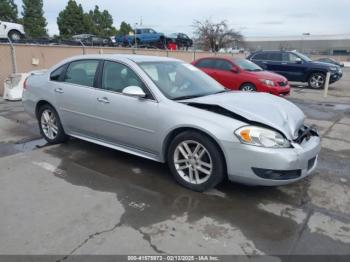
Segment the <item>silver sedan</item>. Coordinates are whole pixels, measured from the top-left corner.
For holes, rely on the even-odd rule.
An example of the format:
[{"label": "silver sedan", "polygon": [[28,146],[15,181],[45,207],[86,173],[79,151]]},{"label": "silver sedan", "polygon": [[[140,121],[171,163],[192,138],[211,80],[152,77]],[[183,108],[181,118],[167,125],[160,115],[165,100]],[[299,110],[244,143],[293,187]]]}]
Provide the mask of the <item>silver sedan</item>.
[{"label": "silver sedan", "polygon": [[217,82],[191,65],[179,60],[167,58],[129,55],[90,55],[70,58],[60,63],[49,70],[32,73],[25,82],[23,100],[25,110],[37,118],[42,135],[50,143],[62,143],[70,136],[160,162],[167,162],[176,181],[191,190],[202,191],[214,187],[225,179],[252,185],[282,185],[297,181],[309,175],[315,169],[320,148],[320,139],[316,130],[304,124],[305,116],[298,107],[284,99],[265,93],[232,92],[225,89]]}]

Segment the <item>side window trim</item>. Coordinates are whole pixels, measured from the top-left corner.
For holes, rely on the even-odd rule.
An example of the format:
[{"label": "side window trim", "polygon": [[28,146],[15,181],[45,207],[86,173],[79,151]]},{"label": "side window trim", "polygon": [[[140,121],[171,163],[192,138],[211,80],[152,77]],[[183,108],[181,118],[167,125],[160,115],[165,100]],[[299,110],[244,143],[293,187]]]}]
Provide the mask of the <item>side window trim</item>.
[{"label": "side window trim", "polygon": [[59,80],[61,81],[59,82],[64,82],[65,77],[67,72],[68,67],[70,63],[66,63],[64,66],[64,69],[61,75],[60,76]]},{"label": "side window trim", "polygon": [[134,73],[140,80],[143,84],[145,88],[148,92],[145,93],[149,96],[145,98],[139,98],[141,99],[148,100],[152,101],[157,102],[157,100],[154,95],[150,88],[148,86],[139,74],[133,70],[130,66],[125,63],[121,62],[123,61],[118,61],[105,59],[101,61],[101,65],[100,70],[98,73],[97,86],[97,88],[106,92],[110,92],[124,96],[125,95],[121,92],[119,92],[111,90],[107,90],[102,88],[103,74],[104,69],[105,67],[105,63],[107,62],[118,63],[126,67]]},{"label": "side window trim", "polygon": [[[65,68],[63,74],[60,76],[62,77],[61,82],[67,84],[76,85],[88,88],[97,88],[96,86],[98,74],[99,73],[98,69],[99,70],[102,60],[98,59],[77,59],[79,60],[75,60],[68,62],[69,63],[65,64]],[[92,86],[81,85],[79,84],[66,82],[64,81],[66,77],[68,69],[71,64],[75,62],[80,62],[82,61],[97,61],[98,63],[94,77],[93,86],[91,87]]]}]

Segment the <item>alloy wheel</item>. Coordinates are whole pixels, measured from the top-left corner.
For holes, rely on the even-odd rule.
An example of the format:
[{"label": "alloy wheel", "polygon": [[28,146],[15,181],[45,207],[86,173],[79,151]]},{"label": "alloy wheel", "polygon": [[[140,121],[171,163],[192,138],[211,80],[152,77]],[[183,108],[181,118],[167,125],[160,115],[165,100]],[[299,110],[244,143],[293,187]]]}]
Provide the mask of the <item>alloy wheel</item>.
[{"label": "alloy wheel", "polygon": [[319,74],[316,74],[312,75],[312,76],[310,80],[310,84],[312,88],[320,88],[324,85],[325,81],[325,77],[323,75]]},{"label": "alloy wheel", "polygon": [[182,179],[192,184],[201,184],[205,182],[209,179],[212,174],[213,168],[213,164],[212,159],[208,151],[201,143],[192,140],[188,140],[180,143],[176,148],[174,154],[174,162],[175,168]]},{"label": "alloy wheel", "polygon": [[242,91],[253,92],[255,91],[254,87],[250,85],[244,85],[241,89]]},{"label": "alloy wheel", "polygon": [[42,130],[46,137],[50,139],[51,140],[53,140],[57,137],[58,133],[58,125],[57,120],[55,115],[51,110],[47,109],[46,109],[42,112],[41,117],[41,126]]}]

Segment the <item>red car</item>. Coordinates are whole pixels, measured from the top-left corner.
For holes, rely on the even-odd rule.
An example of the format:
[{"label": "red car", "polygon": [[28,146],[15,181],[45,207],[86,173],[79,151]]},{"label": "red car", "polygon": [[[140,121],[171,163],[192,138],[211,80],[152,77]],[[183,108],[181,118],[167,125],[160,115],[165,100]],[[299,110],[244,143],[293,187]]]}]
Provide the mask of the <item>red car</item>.
[{"label": "red car", "polygon": [[234,90],[250,91],[267,92],[276,95],[281,96],[290,95],[290,87],[287,79],[281,75],[267,71],[265,71],[257,65],[248,60],[239,58],[206,57],[197,60],[191,63],[212,77],[226,88]]}]

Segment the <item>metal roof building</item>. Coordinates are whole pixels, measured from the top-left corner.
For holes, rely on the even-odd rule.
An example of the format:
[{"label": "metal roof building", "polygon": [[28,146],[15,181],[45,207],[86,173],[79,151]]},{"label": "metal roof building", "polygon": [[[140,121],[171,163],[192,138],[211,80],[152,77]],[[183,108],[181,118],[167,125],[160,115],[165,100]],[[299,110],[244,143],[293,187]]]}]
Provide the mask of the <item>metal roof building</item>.
[{"label": "metal roof building", "polygon": [[315,54],[343,55],[350,54],[350,34],[344,35],[316,35],[304,34],[299,36],[268,37],[246,37],[245,42],[246,48],[251,51],[262,50],[279,50],[283,49],[294,50],[294,49],[300,51],[304,53]]}]

